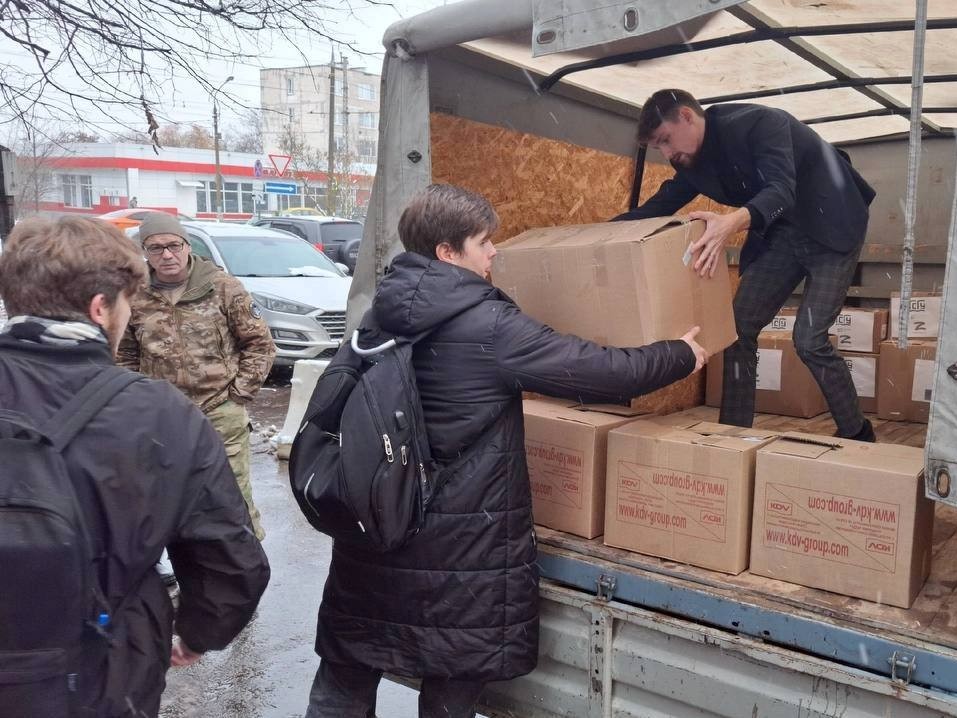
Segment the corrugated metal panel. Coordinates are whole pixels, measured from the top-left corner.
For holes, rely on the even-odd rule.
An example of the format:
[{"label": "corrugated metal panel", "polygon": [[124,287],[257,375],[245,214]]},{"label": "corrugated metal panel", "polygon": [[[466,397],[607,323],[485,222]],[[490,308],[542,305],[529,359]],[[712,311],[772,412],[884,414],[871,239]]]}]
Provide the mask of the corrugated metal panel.
[{"label": "corrugated metal panel", "polygon": [[[926,718],[957,715],[957,696],[895,685],[890,680],[740,636],[613,602],[607,604],[579,592],[543,582],[541,658],[537,671],[511,682],[491,685],[486,696],[486,715],[520,718],[578,718],[597,716],[604,718],[697,718],[720,716],[730,718],[793,716],[800,718],[861,718],[865,717]],[[605,686],[592,658],[606,638],[610,638],[610,654],[603,657],[610,679]]]}]

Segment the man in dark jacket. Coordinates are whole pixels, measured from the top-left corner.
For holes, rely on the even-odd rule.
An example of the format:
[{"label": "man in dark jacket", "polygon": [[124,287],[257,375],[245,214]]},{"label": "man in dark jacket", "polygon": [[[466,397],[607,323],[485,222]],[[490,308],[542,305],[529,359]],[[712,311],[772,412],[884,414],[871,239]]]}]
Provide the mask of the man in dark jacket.
[{"label": "man in dark jacket", "polygon": [[529,317],[486,279],[495,251],[490,239],[499,221],[486,199],[455,186],[433,185],[414,197],[399,221],[399,235],[407,251],[397,257],[378,288],[372,307],[378,326],[395,336],[433,332],[416,346],[413,360],[433,457],[457,466],[433,502],[422,529],[401,550],[376,555],[336,542],[319,614],[316,648],[322,659],[312,690],[307,718],[363,718],[374,716],[376,688],[383,671],[422,679],[419,716],[449,718],[471,717],[484,684],[526,674],[535,667],[538,653],[538,576],[530,491],[524,444],[522,390],[587,402],[620,402],[667,385],[700,369],[707,356],[694,340],[697,327],[681,339],[628,349],[611,348],[555,332]]},{"label": "man in dark jacket", "polygon": [[749,230],[740,258],[741,282],[733,303],[739,340],[725,351],[720,422],[751,427],[754,413],[758,336],[803,279],[804,291],[793,334],[796,351],[819,383],[841,437],[875,441],[872,426],[861,412],[849,370],[828,339],[828,331],[839,314],[855,272],[868,221],[868,207],[876,193],[852,167],[846,155],[821,139],[814,131],[784,111],[750,104],[724,104],[703,109],[693,96],[682,90],[659,90],[646,101],[639,118],[639,141],[661,151],[677,172],[643,205],[613,219],[628,220],[673,214],[699,194],[738,209],[730,213],[690,212],[691,217],[707,221],[706,231],[692,247],[696,271],[712,277],[727,240],[738,231]]},{"label": "man in dark jacket", "polygon": [[[120,391],[88,424],[64,450],[65,465],[76,487],[95,557],[99,586],[108,603],[105,635],[84,641],[81,649],[83,672],[69,681],[79,715],[101,718],[157,716],[168,665],[190,665],[206,651],[224,648],[248,623],[270,578],[268,564],[217,434],[198,408],[167,382],[141,378]],[[89,219],[63,218],[52,221],[31,220],[20,223],[6,242],[0,260],[0,292],[11,318],[0,332],[0,410],[19,412],[40,425],[102,372],[126,372],[113,366],[114,355],[130,315],[130,299],[147,277],[138,248],[112,226]],[[175,624],[178,641],[173,643],[174,609],[154,565],[167,545],[181,588]],[[26,586],[6,585],[0,602],[6,615],[23,615]],[[17,695],[9,679],[18,664],[7,654],[0,695]],[[26,715],[25,709],[4,699],[0,714]],[[56,583],[38,566],[37,580]],[[0,630],[0,652],[9,649]]]}]

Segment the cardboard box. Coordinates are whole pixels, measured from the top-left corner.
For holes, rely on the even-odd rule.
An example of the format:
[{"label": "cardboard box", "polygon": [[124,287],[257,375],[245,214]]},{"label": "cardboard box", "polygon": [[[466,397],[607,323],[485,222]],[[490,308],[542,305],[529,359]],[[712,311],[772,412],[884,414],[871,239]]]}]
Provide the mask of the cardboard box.
[{"label": "cardboard box", "polygon": [[754,515],[750,567],[752,573],[895,606],[909,608],[930,571],[934,513],[933,502],[925,497],[923,476],[924,458],[922,449],[888,444],[874,444],[800,434],[788,434],[757,451]]},{"label": "cardboard box", "polygon": [[930,404],[935,376],[936,354],[937,344],[933,341],[910,340],[904,350],[899,349],[896,341],[887,341],[881,344],[880,359],[878,370],[878,416],[883,419],[901,421],[927,422],[929,418]]},{"label": "cardboard box", "polygon": [[532,229],[498,245],[492,268],[493,283],[512,297],[525,313],[561,332],[573,334],[607,345],[623,347],[642,346],[658,340],[678,339],[695,325],[702,327],[697,341],[711,353],[722,350],[736,340],[730,279],[723,255],[713,278],[701,279],[685,261],[689,244],[701,236],[706,224],[674,217],[664,217],[633,221]]},{"label": "cardboard box", "polygon": [[[868,309],[845,307],[829,329],[829,334],[838,337],[837,347],[842,351],[873,353],[878,352],[880,343],[887,335],[888,313],[886,309]],[[792,332],[797,316],[797,308],[783,307],[763,331],[783,331]]]},{"label": "cardboard box", "polygon": [[608,476],[604,544],[734,574],[747,569],[755,455],[757,449],[775,438],[771,433],[690,420],[683,427],[656,420],[638,420],[614,429],[608,437]]},{"label": "cardboard box", "polygon": [[[809,418],[827,411],[827,406],[818,384],[795,351],[791,334],[787,332],[762,332],[758,338],[758,364],[755,412]],[[721,406],[723,355],[719,354],[709,358],[706,370],[706,403],[710,406]],[[832,342],[836,343],[836,338],[832,338]]]},{"label": "cardboard box", "polygon": [[537,523],[588,538],[600,535],[603,529],[605,494],[605,473],[607,453],[607,435],[611,429],[636,418],[627,407],[606,407],[606,411],[621,411],[615,414],[570,407],[569,402],[533,399],[524,401],[525,423],[525,448],[531,486],[534,518]]},{"label": "cardboard box", "polygon": [[864,353],[842,352],[842,356],[850,372],[858,395],[861,411],[868,413],[877,413],[877,397],[879,354],[873,353]]},{"label": "cardboard box", "polygon": [[[917,292],[912,292],[910,303],[908,338],[927,339],[937,338],[939,334],[941,316],[942,298],[939,293]],[[893,292],[890,299],[889,338],[899,338],[900,292]]]},{"label": "cardboard box", "polygon": [[794,325],[797,317],[798,307],[782,307],[775,316],[761,331],[774,331],[793,332]]}]

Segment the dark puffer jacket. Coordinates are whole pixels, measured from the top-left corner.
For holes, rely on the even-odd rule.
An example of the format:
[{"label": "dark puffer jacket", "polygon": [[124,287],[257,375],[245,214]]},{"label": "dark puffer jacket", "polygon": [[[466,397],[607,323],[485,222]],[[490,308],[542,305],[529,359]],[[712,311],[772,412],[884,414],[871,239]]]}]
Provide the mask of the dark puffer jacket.
[{"label": "dark puffer jacket", "polygon": [[318,620],[317,653],[329,661],[361,664],[408,676],[453,677],[482,681],[505,680],[530,672],[536,666],[538,643],[538,575],[529,483],[525,459],[522,390],[584,401],[622,401],[681,379],[693,370],[695,359],[690,347],[682,341],[659,342],[639,349],[613,349],[558,333],[523,314],[507,296],[474,273],[411,252],[399,255],[378,289],[372,308],[383,331],[407,336],[431,329],[435,332],[416,346],[414,364],[433,453],[438,460],[463,462],[438,495],[419,534],[399,550],[382,556],[336,544]]}]

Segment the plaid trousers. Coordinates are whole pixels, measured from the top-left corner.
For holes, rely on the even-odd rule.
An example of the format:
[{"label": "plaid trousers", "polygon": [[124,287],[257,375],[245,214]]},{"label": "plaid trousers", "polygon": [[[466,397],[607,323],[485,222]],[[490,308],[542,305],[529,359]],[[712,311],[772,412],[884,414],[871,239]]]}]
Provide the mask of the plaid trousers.
[{"label": "plaid trousers", "polygon": [[849,370],[828,338],[828,331],[841,310],[857,266],[860,248],[847,253],[838,253],[817,243],[792,225],[779,223],[769,233],[767,249],[745,269],[733,304],[738,340],[724,352],[723,392],[720,416],[721,423],[749,427],[753,424],[755,402],[758,334],[771,320],[801,281],[805,281],[804,291],[794,328],[793,337],[796,351],[819,385],[836,424],[839,437],[853,437],[863,426],[864,419]]}]

